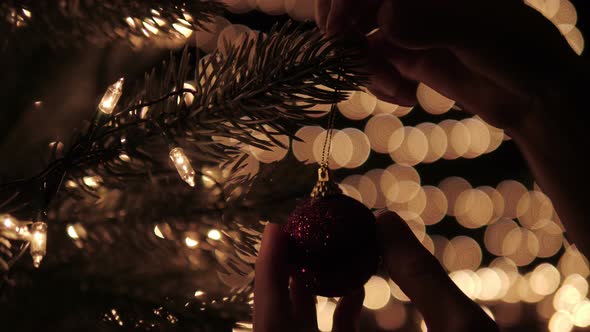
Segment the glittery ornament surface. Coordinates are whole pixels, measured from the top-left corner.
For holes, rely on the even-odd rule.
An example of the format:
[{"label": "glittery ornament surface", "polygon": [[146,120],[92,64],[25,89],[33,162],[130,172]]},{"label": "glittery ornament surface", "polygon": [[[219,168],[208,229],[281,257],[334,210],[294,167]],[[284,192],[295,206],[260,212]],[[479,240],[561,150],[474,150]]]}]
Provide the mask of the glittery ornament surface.
[{"label": "glittery ornament surface", "polygon": [[376,237],[376,231],[375,218],[370,210],[361,203],[347,196],[341,194],[322,198],[311,198],[303,201],[294,209],[283,229],[289,236],[290,241],[289,246],[290,260],[294,267],[293,275],[300,280],[317,295],[332,297],[342,296],[362,286],[376,271],[379,258]]}]

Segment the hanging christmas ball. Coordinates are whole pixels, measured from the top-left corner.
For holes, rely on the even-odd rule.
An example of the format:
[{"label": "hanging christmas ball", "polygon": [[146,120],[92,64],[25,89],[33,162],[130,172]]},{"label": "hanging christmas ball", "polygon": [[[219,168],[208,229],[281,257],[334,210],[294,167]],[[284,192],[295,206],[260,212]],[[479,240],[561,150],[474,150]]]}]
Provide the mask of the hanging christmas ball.
[{"label": "hanging christmas ball", "polygon": [[319,180],[311,197],[302,201],[291,214],[283,228],[289,237],[289,258],[293,268],[292,275],[315,294],[327,297],[341,297],[363,286],[376,271],[379,259],[376,237],[376,221],[372,212],[361,203],[350,197],[343,195],[335,183],[330,181],[327,168],[319,168]]}]

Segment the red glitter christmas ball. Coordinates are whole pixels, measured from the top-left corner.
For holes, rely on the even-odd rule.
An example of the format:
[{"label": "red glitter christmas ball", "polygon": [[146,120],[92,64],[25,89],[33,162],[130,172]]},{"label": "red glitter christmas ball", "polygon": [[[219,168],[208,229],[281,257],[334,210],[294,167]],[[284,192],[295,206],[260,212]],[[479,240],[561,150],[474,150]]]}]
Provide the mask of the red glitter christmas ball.
[{"label": "red glitter christmas ball", "polygon": [[324,197],[307,199],[300,203],[289,217],[283,229],[289,236],[289,259],[294,268],[293,276],[309,288],[314,294],[327,297],[341,297],[363,286],[376,271],[379,259],[378,248],[376,238],[376,221],[372,212],[361,203],[352,198],[341,194]]}]

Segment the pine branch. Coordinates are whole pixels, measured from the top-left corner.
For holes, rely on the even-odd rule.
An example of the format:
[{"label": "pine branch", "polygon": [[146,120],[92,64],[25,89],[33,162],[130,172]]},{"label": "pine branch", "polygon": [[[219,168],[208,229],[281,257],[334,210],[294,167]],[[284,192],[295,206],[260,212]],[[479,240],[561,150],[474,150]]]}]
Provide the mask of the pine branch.
[{"label": "pine branch", "polygon": [[126,40],[135,45],[149,38],[171,39],[178,38],[183,39],[187,31],[203,28],[203,24],[210,21],[214,15],[222,14],[224,6],[215,0],[194,0],[190,1],[174,0],[161,1],[153,0],[140,1],[110,0],[103,1],[81,0],[52,1],[20,0],[0,4],[0,31],[6,40],[4,45],[11,37],[15,41],[22,38],[23,32],[33,39],[42,36],[52,45],[58,47],[71,46],[72,42],[80,44],[81,41],[91,42],[100,45],[117,40]]}]

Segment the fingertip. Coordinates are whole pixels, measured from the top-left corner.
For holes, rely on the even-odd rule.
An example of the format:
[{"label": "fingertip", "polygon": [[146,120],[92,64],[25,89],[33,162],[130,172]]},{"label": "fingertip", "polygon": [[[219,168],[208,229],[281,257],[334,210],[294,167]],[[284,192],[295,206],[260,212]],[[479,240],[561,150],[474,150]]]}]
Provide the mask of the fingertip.
[{"label": "fingertip", "polygon": [[331,6],[331,0],[315,0],[315,20],[318,27],[322,32],[326,32],[326,26]]},{"label": "fingertip", "polygon": [[334,314],[333,325],[333,332],[354,332],[359,331],[360,317],[365,296],[364,287],[360,287],[349,294],[341,298],[338,303]]}]

